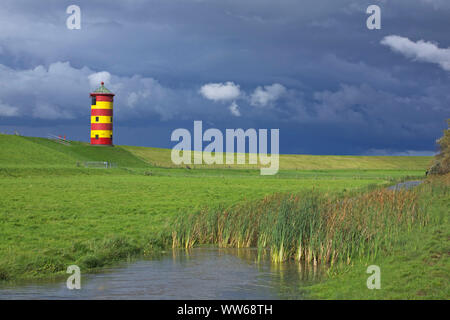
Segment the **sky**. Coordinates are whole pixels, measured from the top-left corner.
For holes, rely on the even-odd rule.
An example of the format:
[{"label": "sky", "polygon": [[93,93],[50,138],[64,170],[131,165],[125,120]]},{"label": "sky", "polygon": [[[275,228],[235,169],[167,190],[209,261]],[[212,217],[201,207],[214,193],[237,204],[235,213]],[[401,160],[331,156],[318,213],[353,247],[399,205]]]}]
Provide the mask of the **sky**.
[{"label": "sky", "polygon": [[[45,0],[34,1],[2,0],[0,11],[0,132],[37,136],[64,135],[73,140],[90,141],[90,94],[103,80],[106,87],[115,93],[114,112],[114,144],[171,148],[176,144],[169,139],[173,130],[183,127],[193,132],[193,120],[202,120],[204,128],[280,129],[280,153],[355,155],[432,155],[437,151],[436,140],[447,127],[446,120],[450,115],[450,1],[446,0],[207,0],[111,0],[107,1]],[[381,7],[381,29],[369,30],[366,25],[368,5]],[[70,15],[65,11],[72,4],[81,8],[81,29],[67,29],[66,22]]]}]

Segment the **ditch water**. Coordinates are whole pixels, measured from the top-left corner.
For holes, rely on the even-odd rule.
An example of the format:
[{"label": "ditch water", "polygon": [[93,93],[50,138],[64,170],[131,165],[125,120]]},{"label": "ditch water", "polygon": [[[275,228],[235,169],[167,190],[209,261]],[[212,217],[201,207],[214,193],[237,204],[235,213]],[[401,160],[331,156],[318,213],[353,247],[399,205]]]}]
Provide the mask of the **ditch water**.
[{"label": "ditch water", "polygon": [[401,183],[399,183],[395,185],[388,188],[390,190],[398,191],[399,190],[408,190],[414,188],[424,182],[420,180],[416,180],[418,181],[408,181]]},{"label": "ditch water", "polygon": [[104,270],[100,273],[81,275],[81,290],[69,290],[66,286],[66,278],[56,281],[37,282],[0,286],[0,299],[221,299],[225,300],[264,299],[301,299],[305,297],[304,287],[319,281],[323,275],[323,271],[303,267],[299,264],[294,262],[279,264],[273,264],[267,259],[257,260],[257,251],[253,249],[236,249],[196,248],[188,251],[180,250],[174,250],[154,260],[144,260],[122,264],[117,267]]}]

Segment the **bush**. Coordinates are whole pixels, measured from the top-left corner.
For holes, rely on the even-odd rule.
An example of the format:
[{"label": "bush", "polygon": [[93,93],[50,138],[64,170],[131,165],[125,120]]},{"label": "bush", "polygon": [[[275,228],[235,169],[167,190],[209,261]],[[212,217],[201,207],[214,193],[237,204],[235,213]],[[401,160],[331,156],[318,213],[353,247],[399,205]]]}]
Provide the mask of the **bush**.
[{"label": "bush", "polygon": [[104,266],[104,262],[98,257],[94,255],[90,254],[92,255],[88,255],[81,259],[81,266],[83,267],[92,268],[96,268]]},{"label": "bush", "polygon": [[9,280],[10,278],[9,272],[4,268],[0,266],[0,280]]},{"label": "bush", "polygon": [[[435,161],[429,170],[429,174],[442,174],[440,175],[446,174],[450,172],[450,130],[446,129],[443,136],[437,142],[440,148],[440,153],[436,157]],[[450,127],[450,119],[448,119],[447,122]]]}]

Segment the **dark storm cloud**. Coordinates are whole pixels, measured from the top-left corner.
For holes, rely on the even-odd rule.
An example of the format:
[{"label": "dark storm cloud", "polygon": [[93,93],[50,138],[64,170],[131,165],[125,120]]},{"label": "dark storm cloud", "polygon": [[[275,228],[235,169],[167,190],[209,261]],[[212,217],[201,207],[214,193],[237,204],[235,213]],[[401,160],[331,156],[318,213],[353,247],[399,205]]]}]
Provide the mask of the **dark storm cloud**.
[{"label": "dark storm cloud", "polygon": [[[219,128],[234,127],[281,128],[281,152],[326,153],[405,153],[431,151],[450,113],[449,71],[444,68],[447,50],[450,46],[448,23],[450,16],[450,2],[441,0],[393,1],[328,0],[300,1],[251,0],[241,1],[214,0],[100,1],[64,1],[58,0],[18,1],[4,0],[0,12],[0,129],[20,128],[24,133],[44,135],[59,122],[64,121],[72,126],[70,133],[74,138],[85,139],[89,108],[87,94],[101,79],[106,78],[107,86],[117,94],[115,106],[117,129],[121,128],[117,143],[134,144],[136,135],[142,137],[138,144],[170,147],[170,131],[180,126],[190,127],[194,119]],[[378,4],[382,9],[382,30],[371,31],[366,28],[366,8],[371,4]],[[68,30],[65,25],[68,16],[65,11],[70,4],[80,5],[82,15],[81,30]],[[415,49],[420,40],[434,43],[436,51],[421,59]],[[240,89],[231,99],[212,99],[207,97],[219,97],[228,82]],[[205,96],[201,88],[211,89]]]}]

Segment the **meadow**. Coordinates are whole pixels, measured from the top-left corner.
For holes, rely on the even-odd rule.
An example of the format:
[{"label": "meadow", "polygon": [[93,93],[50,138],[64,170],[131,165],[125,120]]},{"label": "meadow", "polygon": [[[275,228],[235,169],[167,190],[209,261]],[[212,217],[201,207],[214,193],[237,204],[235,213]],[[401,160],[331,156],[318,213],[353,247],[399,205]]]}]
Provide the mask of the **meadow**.
[{"label": "meadow", "polygon": [[[186,240],[173,238],[173,232],[182,221],[196,221],[191,216],[203,212],[221,212],[218,208],[244,208],[237,217],[242,223],[255,224],[253,205],[262,201],[269,201],[274,212],[278,212],[276,203],[283,203],[284,213],[296,218],[297,224],[308,220],[297,218],[308,213],[304,206],[318,206],[330,214],[329,199],[350,199],[363,192],[375,192],[380,187],[408,179],[422,179],[431,157],[377,157],[280,155],[280,173],[275,176],[261,176],[254,166],[229,167],[225,165],[212,167],[198,166],[173,166],[170,161],[170,150],[151,148],[119,146],[111,147],[94,147],[82,142],[72,141],[69,147],[47,139],[6,135],[0,135],[0,279],[6,281],[64,275],[68,264],[76,264],[85,270],[94,270],[121,260],[154,255],[174,244],[186,246]],[[312,261],[321,259],[331,261],[332,254],[320,258],[320,242],[318,242],[319,253],[290,248],[286,243],[273,255],[276,262],[297,256],[311,256]],[[241,242],[253,246],[263,243],[263,238],[245,237],[240,240],[221,240],[224,246],[241,246]],[[93,169],[83,167],[84,161],[110,161],[119,166],[113,169]],[[203,243],[219,243],[212,234],[209,239],[198,239],[187,246]],[[315,220],[324,226],[332,219],[327,216],[329,220]],[[276,215],[267,214],[267,226]],[[369,199],[360,200],[359,207],[363,206]],[[304,224],[304,234],[311,229]],[[412,203],[409,198],[404,198],[405,203]],[[272,239],[269,248],[278,240]]]}]

